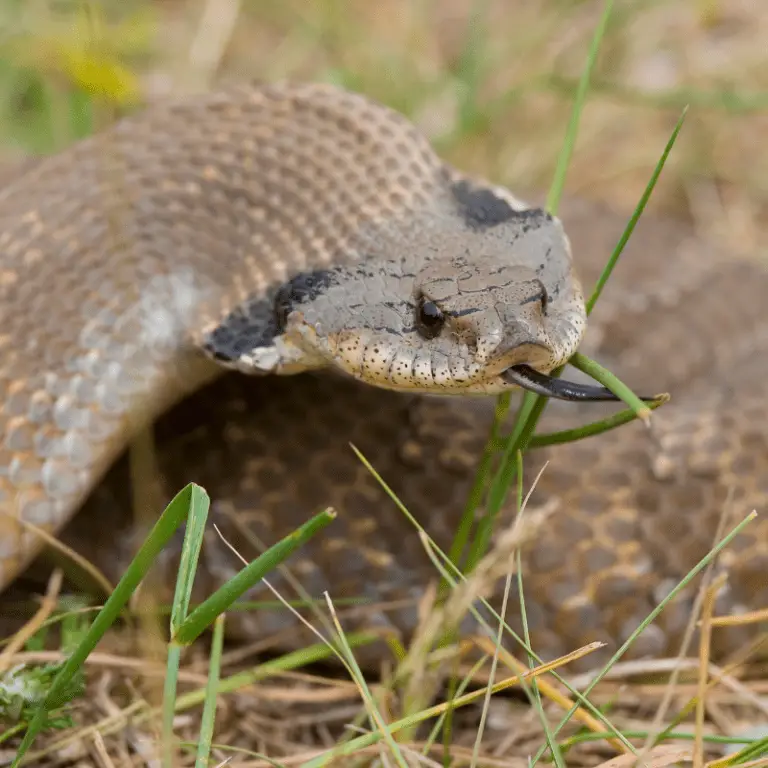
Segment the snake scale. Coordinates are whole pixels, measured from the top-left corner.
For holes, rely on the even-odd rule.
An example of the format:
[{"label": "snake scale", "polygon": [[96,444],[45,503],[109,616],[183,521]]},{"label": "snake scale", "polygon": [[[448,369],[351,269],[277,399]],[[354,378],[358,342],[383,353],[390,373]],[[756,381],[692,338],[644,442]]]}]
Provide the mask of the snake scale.
[{"label": "snake scale", "polygon": [[[0,197],[0,589],[9,586],[41,548],[21,519],[58,534],[116,579],[135,547],[125,449],[132,430],[152,420],[165,499],[192,479],[205,487],[213,499],[211,518],[247,557],[284,535],[327,504],[340,516],[288,562],[310,595],[365,596],[388,606],[345,618],[345,627],[377,625],[409,633],[417,620],[416,602],[436,573],[413,529],[348,447],[357,446],[442,548],[450,545],[491,423],[495,393],[515,387],[521,371],[548,373],[581,345],[640,392],[670,391],[674,400],[655,415],[652,432],[637,423],[583,442],[529,454],[526,485],[549,458],[528,507],[551,510],[543,528],[525,545],[522,562],[533,646],[547,656],[595,639],[607,640],[612,651],[710,547],[727,501],[735,517],[765,509],[768,491],[768,442],[764,419],[767,274],[758,259],[722,253],[678,222],[644,216],[586,330],[581,284],[591,287],[623,227],[625,216],[582,200],[566,200],[559,220],[522,203],[506,190],[461,174],[438,158],[425,138],[403,116],[358,95],[325,85],[238,85],[147,109],[54,156],[35,160],[3,184]],[[768,528],[758,517],[718,561],[730,574],[717,609],[736,613],[768,606]],[[629,655],[675,653],[695,596],[695,583],[641,636]],[[283,630],[286,646],[302,641],[288,612],[271,610],[232,614],[230,630],[252,637]],[[203,595],[237,570],[239,563],[211,530],[203,550],[197,587]],[[615,405],[552,402],[541,427],[552,429],[593,420]],[[755,625],[718,629],[712,642],[715,657],[733,652],[758,631]],[[164,561],[166,586],[172,585],[173,551]],[[509,623],[519,626],[519,613],[510,607]],[[271,597],[258,586],[248,597]],[[274,583],[292,594],[281,575]]]}]

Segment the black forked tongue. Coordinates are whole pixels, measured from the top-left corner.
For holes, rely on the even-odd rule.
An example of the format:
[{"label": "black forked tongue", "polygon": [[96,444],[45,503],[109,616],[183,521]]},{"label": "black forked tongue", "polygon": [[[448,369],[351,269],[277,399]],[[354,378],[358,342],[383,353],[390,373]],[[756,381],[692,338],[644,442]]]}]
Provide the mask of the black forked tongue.
[{"label": "black forked tongue", "polygon": [[506,370],[502,375],[503,380],[536,394],[552,398],[569,401],[616,401],[620,400],[610,390],[602,386],[580,384],[557,378],[541,373],[526,365],[517,365]]}]

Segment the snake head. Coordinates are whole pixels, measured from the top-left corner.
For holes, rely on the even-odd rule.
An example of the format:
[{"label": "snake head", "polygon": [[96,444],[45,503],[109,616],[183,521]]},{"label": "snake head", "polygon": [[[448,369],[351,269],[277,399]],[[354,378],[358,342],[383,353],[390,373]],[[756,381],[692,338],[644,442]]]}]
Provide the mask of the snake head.
[{"label": "snake head", "polygon": [[[223,333],[229,347],[238,349],[233,366],[243,371],[289,374],[316,369],[330,369],[382,388],[418,393],[462,395],[496,394],[520,387],[563,399],[615,399],[606,389],[566,383],[547,375],[567,361],[580,345],[587,324],[582,289],[574,271],[569,242],[558,219],[540,209],[514,208],[487,189],[475,189],[461,182],[449,188],[447,198],[433,210],[417,212],[395,219],[365,223],[341,253],[331,256],[328,267],[295,273],[273,293],[268,338],[255,344],[240,331]],[[247,308],[238,327],[255,327],[261,337],[267,324]]]},{"label": "snake head", "polygon": [[277,331],[270,346],[242,356],[241,369],[269,367],[277,374],[325,367],[377,386],[401,391],[459,395],[500,393],[520,386],[541,391],[549,371],[565,363],[578,347],[584,333],[586,316],[581,289],[573,270],[569,245],[558,220],[541,210],[528,210],[492,227],[469,227],[453,219],[422,221],[418,227],[398,223],[396,234],[385,228],[369,234],[355,257],[328,269],[300,273],[281,286],[274,297],[273,320]]}]

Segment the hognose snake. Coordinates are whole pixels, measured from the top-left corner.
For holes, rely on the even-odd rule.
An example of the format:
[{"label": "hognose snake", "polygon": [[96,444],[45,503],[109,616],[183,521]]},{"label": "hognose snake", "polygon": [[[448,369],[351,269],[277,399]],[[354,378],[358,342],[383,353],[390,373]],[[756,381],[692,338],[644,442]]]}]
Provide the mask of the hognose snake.
[{"label": "hognose snake", "polygon": [[[443,547],[451,540],[489,424],[493,397],[423,397],[412,389],[482,395],[509,387],[504,377],[521,362],[546,372],[571,356],[584,332],[583,301],[560,222],[486,182],[470,180],[443,163],[408,120],[370,101],[327,85],[241,85],[148,110],[53,157],[38,160],[0,189],[0,588],[7,585],[38,550],[37,539],[14,521],[19,517],[56,532],[84,504],[65,536],[114,578],[133,545],[124,513],[131,499],[120,462],[98,483],[127,444],[129,425],[160,416],[155,435],[167,494],[193,479],[206,487],[214,500],[213,519],[243,546],[243,526],[269,544],[328,503],[341,513],[331,528],[291,561],[309,593],[363,594],[375,599],[416,599],[435,572],[408,525],[349,449],[355,443]],[[671,391],[674,402],[659,412],[654,439],[637,425],[554,451],[530,504],[557,506],[544,533],[526,548],[524,562],[533,645],[549,655],[595,638],[619,642],[709,547],[728,493],[736,513],[764,509],[768,491],[768,443],[763,424],[766,271],[756,261],[717,252],[677,222],[643,220],[585,335],[587,348],[639,391]],[[718,608],[735,612],[768,605],[768,532],[759,518],[722,559],[731,576]],[[573,199],[562,213],[579,276],[591,286],[626,217]],[[670,607],[636,645],[636,654],[675,652],[693,594]],[[207,591],[239,566],[213,539],[204,548],[200,590]],[[238,615],[230,625],[252,634],[293,626],[287,613],[275,611]],[[290,374],[330,364],[378,386],[361,385],[348,377],[301,375],[243,376],[224,367]],[[551,406],[545,428],[594,417],[605,406]],[[714,641],[715,656],[736,649],[756,628],[719,630]],[[410,604],[374,615],[376,621],[408,631],[416,619]]]}]

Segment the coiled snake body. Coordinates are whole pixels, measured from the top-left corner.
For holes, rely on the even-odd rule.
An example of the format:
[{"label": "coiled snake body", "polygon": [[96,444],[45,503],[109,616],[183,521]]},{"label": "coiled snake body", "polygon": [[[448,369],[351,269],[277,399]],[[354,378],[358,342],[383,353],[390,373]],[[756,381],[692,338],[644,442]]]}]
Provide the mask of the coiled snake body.
[{"label": "coiled snake body", "polygon": [[[377,104],[328,86],[239,86],[146,111],[54,157],[38,160],[0,190],[0,583],[5,588],[40,548],[20,519],[56,532],[83,506],[64,535],[114,578],[135,545],[124,512],[131,506],[125,465],[118,463],[100,483],[139,425],[154,418],[161,476],[168,497],[191,479],[205,486],[214,500],[212,518],[247,556],[255,554],[250,536],[268,545],[329,503],[341,513],[331,527],[289,561],[308,592],[394,601],[395,607],[350,617],[346,626],[375,623],[410,631],[416,620],[415,602],[435,572],[412,528],[348,447],[355,443],[441,546],[449,546],[490,424],[494,393],[511,387],[509,375],[522,363],[545,373],[566,360],[581,342],[585,324],[581,288],[559,220],[519,203],[508,191],[466,178],[440,161],[411,123]],[[529,504],[555,510],[523,553],[531,642],[547,656],[596,638],[619,643],[711,546],[726,499],[736,515],[765,508],[768,484],[762,369],[768,330],[761,305],[768,292],[768,278],[758,262],[718,253],[674,222],[643,220],[590,324],[584,345],[639,391],[671,391],[674,402],[657,413],[653,435],[636,425],[554,451]],[[730,574],[718,609],[739,612],[768,605],[768,535],[758,518],[720,560]],[[623,217],[576,200],[567,202],[563,216],[579,275],[591,286],[621,230]],[[634,647],[634,654],[674,653],[692,605],[693,589],[666,610]],[[239,565],[216,537],[203,547],[201,593],[233,574]],[[251,635],[294,626],[283,610],[233,615],[234,626]],[[543,426],[553,428],[602,414],[603,405],[554,404]],[[714,655],[733,651],[756,631],[754,626],[717,630]],[[339,369],[350,376],[313,375],[321,368]],[[430,392],[478,397],[427,397]]]}]

